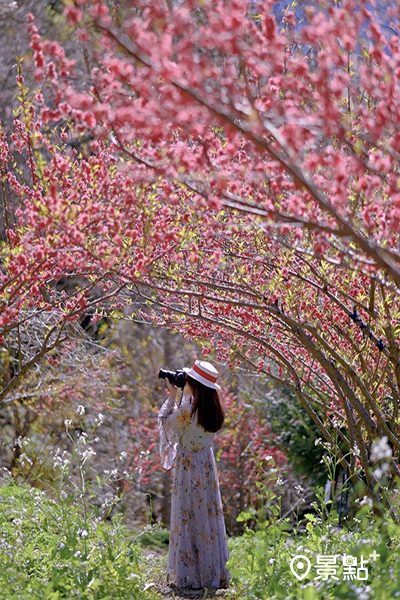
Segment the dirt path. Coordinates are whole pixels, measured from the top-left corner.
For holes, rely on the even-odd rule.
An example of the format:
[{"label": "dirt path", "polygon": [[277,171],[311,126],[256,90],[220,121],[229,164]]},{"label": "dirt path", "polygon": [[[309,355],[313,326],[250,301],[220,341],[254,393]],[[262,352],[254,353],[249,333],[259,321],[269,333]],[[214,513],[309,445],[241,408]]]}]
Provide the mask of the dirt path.
[{"label": "dirt path", "polygon": [[242,594],[239,595],[232,585],[227,589],[203,588],[198,590],[190,589],[178,589],[173,585],[169,585],[166,580],[165,572],[167,553],[165,548],[159,548],[156,550],[143,549],[145,553],[153,564],[157,562],[157,569],[153,573],[152,582],[155,590],[163,600],[185,600],[198,599],[233,600],[246,600]]},{"label": "dirt path", "polygon": [[215,598],[217,599],[232,600],[236,597],[232,595],[232,590],[218,589],[217,590],[211,589],[203,589],[195,590],[189,589],[185,590],[179,589],[178,591],[175,587],[160,583],[156,585],[157,592],[166,600],[178,600],[201,599],[208,599]]}]

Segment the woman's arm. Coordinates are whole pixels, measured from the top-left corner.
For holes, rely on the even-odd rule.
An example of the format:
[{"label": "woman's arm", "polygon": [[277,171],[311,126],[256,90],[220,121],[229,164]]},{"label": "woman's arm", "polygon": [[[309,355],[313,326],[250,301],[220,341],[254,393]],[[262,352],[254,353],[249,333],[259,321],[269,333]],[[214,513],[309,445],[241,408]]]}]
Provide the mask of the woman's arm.
[{"label": "woman's arm", "polygon": [[190,412],[188,416],[185,404],[178,408],[176,405],[176,399],[178,392],[178,388],[166,380],[167,387],[169,391],[169,396],[162,406],[158,414],[158,420],[160,439],[160,455],[164,469],[170,469],[176,454],[176,449],[179,437],[187,423],[190,418]]},{"label": "woman's arm", "polygon": [[161,408],[158,416],[164,419],[164,426],[167,431],[172,430],[178,434],[182,433],[183,429],[189,425],[191,413],[190,405],[184,401],[178,408],[176,404],[176,399],[180,391],[177,387],[166,380],[167,387],[170,395]]},{"label": "woman's arm", "polygon": [[167,378],[166,382],[169,393],[168,397],[160,409],[158,416],[160,418],[165,418],[173,413],[176,408],[176,398],[178,390],[175,386],[170,383]]}]

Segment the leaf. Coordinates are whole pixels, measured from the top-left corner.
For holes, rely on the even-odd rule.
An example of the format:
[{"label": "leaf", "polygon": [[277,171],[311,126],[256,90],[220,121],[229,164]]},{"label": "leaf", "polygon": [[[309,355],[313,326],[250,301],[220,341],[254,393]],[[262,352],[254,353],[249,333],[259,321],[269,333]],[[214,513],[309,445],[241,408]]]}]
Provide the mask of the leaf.
[{"label": "leaf", "polygon": [[317,518],[314,514],[310,513],[307,513],[304,515],[306,519],[312,523],[313,523],[317,522]]},{"label": "leaf", "polygon": [[246,510],[248,511],[243,511],[240,513],[239,514],[236,519],[237,522],[244,522],[249,520],[253,518],[255,513],[255,511],[253,510]]}]

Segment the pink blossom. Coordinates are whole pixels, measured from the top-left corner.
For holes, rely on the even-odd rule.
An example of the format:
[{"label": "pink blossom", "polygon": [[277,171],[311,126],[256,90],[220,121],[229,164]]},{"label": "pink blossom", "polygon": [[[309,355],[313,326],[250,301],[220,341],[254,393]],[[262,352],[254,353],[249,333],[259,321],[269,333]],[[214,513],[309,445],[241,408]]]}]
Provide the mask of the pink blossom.
[{"label": "pink blossom", "polygon": [[391,214],[390,212],[391,222],[391,226],[395,232],[400,232],[400,207],[395,207],[397,208],[392,209]]},{"label": "pink blossom", "polygon": [[82,43],[86,43],[90,41],[90,36],[89,32],[85,29],[81,29],[77,31],[77,36],[78,40]]},{"label": "pink blossom", "polygon": [[84,115],[83,120],[86,125],[90,128],[94,128],[96,126],[97,122],[94,114],[92,113],[94,112],[85,112]]},{"label": "pink blossom", "polygon": [[34,59],[35,65],[38,69],[42,69],[45,65],[46,64],[44,55],[41,51],[37,51],[34,55]]},{"label": "pink blossom", "polygon": [[83,93],[79,93],[75,92],[72,88],[68,88],[65,93],[66,99],[70,105],[74,108],[84,110],[91,108],[94,103],[93,97],[89,94],[85,92]]},{"label": "pink blossom", "polygon": [[75,6],[66,6],[64,10],[64,13],[67,19],[71,24],[76,24],[80,22],[78,21],[81,21],[83,17],[83,13],[81,9],[80,9]]},{"label": "pink blossom", "polygon": [[35,51],[40,51],[42,50],[42,46],[41,37],[39,34],[34,34],[31,36],[31,40],[30,44],[31,48]]},{"label": "pink blossom", "polygon": [[90,15],[94,20],[99,19],[101,19],[103,23],[108,23],[110,22],[109,11],[108,7],[105,2],[99,2],[93,6],[90,10]]}]

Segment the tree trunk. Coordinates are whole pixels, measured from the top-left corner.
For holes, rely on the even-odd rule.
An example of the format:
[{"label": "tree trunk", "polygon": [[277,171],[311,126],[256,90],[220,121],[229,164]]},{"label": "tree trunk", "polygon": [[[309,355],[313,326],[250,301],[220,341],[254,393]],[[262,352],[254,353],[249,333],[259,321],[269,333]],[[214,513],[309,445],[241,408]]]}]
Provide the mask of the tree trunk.
[{"label": "tree trunk", "polygon": [[[170,521],[171,499],[171,479],[169,471],[163,469],[162,480],[161,507],[160,509],[161,521],[164,526],[169,526]],[[164,346],[164,366],[172,369],[173,367],[174,353],[171,341],[171,333],[166,329],[163,336]]]}]

